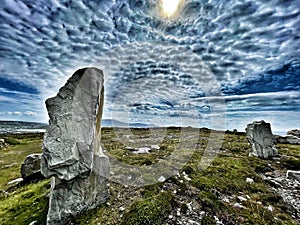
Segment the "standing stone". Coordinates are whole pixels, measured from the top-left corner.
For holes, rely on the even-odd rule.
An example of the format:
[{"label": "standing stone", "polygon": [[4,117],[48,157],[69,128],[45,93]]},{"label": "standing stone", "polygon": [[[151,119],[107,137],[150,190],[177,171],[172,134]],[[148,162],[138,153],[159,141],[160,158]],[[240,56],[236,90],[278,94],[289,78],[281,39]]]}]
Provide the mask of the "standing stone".
[{"label": "standing stone", "polygon": [[85,68],[77,71],[58,92],[57,96],[46,100],[46,105],[50,119],[48,128],[44,136],[43,153],[41,164],[41,171],[44,176],[51,177],[51,187],[49,207],[47,218],[47,225],[58,225],[63,224],[71,218],[86,210],[94,208],[107,200],[108,196],[109,160],[103,153],[100,143],[101,135],[101,122],[103,107],[103,99],[104,93],[103,82],[103,72],[96,68]]},{"label": "standing stone", "polygon": [[252,151],[249,155],[254,155],[259,157],[260,158],[266,159],[270,157],[277,156],[278,154],[277,150],[275,146],[275,139],[272,133],[270,123],[266,123],[266,122],[262,120],[263,121],[256,121],[251,124],[248,124],[246,130],[247,138],[250,143],[252,147]]},{"label": "standing stone", "polygon": [[21,166],[21,174],[24,181],[30,181],[39,180],[43,178],[42,174],[41,173],[41,165],[40,167],[41,162],[42,154],[30,154],[32,155],[28,155],[24,161]]}]

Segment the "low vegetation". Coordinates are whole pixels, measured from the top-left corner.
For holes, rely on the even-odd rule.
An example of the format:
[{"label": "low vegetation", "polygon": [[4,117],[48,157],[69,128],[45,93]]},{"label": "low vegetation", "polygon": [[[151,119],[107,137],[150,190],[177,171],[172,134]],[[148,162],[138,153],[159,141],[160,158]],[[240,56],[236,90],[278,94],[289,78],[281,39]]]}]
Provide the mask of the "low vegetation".
[{"label": "low vegetation", "polygon": [[[278,194],[272,191],[270,184],[261,177],[262,174],[276,170],[284,172],[288,169],[299,169],[300,153],[300,146],[294,145],[277,145],[281,159],[263,160],[248,156],[250,146],[247,141],[245,134],[236,132],[226,132],[221,150],[217,157],[207,169],[201,170],[199,163],[206,147],[210,131],[206,129],[189,129],[190,137],[198,140],[191,158],[175,175],[159,182],[141,187],[133,187],[111,182],[110,189],[110,197],[107,203],[102,205],[95,209],[83,213],[77,217],[72,219],[72,224],[119,224],[123,225],[172,224],[185,218],[191,219],[199,224],[216,224],[216,218],[224,224],[298,224],[291,216],[291,209]],[[44,180],[36,183],[17,185],[7,183],[20,177],[20,167],[25,158],[29,154],[41,152],[42,144],[42,135],[12,135],[1,137],[9,140],[9,146],[0,150],[0,225],[16,224],[27,225],[36,220],[39,224],[45,224],[50,186],[50,180]],[[106,154],[127,164],[144,167],[153,165],[170,156],[180,141],[181,128],[170,128],[166,130],[165,137],[159,142],[160,150],[154,150],[147,154],[135,154],[127,149],[128,145],[123,142],[111,128],[104,128],[102,132],[102,141]],[[157,137],[152,137],[148,129],[132,129],[132,133],[139,139],[149,140]],[[252,180],[254,182],[247,182],[247,178]]]}]

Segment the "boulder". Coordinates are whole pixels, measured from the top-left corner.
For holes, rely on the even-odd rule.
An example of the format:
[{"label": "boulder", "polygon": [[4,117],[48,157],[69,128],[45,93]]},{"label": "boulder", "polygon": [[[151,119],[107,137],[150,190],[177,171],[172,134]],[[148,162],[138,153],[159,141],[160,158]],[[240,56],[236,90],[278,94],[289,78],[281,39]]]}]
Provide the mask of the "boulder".
[{"label": "boulder", "polygon": [[47,177],[51,177],[51,186],[49,208],[47,218],[47,225],[61,225],[67,223],[69,219],[86,210],[94,208],[103,203],[108,199],[109,162],[108,157],[104,155],[100,144],[101,136],[101,123],[103,107],[103,101],[104,91],[103,84],[104,80],[103,72],[96,68],[85,68],[77,71],[58,92],[57,96],[46,100],[46,105],[50,119],[48,128],[45,133],[43,145],[43,153],[41,163],[41,170],[43,175]]},{"label": "boulder", "polygon": [[300,145],[300,138],[297,137],[293,135],[280,136],[279,135],[275,136],[276,138],[276,142],[280,144],[295,144]]},{"label": "boulder", "polygon": [[263,121],[255,121],[252,123],[247,125],[246,132],[247,138],[250,143],[252,148],[252,152],[249,154],[261,158],[265,159],[279,155],[275,146],[275,138],[272,133],[270,123],[266,123],[266,122],[262,120]]},{"label": "boulder", "polygon": [[291,130],[287,132],[287,135],[290,135],[300,138],[300,130],[296,129],[292,130]]},{"label": "boulder", "polygon": [[30,154],[32,155],[28,155],[23,163],[22,162],[21,169],[21,174],[24,181],[28,181],[39,180],[43,178],[43,176],[41,173],[41,168],[40,166],[41,162],[42,154]]}]

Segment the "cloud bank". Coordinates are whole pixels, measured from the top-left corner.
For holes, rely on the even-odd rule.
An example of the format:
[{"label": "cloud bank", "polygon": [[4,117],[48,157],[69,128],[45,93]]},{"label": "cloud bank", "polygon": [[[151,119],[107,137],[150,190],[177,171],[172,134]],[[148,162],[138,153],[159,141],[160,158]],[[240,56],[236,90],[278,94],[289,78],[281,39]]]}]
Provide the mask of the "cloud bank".
[{"label": "cloud bank", "polygon": [[[30,119],[46,122],[47,118],[43,100],[53,96],[75,70],[81,67],[99,65],[99,61],[107,63],[102,66],[105,74],[107,65],[113,66],[123,65],[122,51],[116,55],[109,54],[115,49],[120,49],[132,44],[161,42],[170,45],[179,46],[177,50],[164,53],[154,61],[135,61],[109,75],[106,85],[106,100],[105,117],[110,117],[113,113],[126,112],[122,114],[123,118],[136,121],[164,119],[162,124],[169,125],[178,123],[178,117],[190,119],[194,124],[193,117],[198,118],[198,124],[206,124],[212,114],[208,100],[204,98],[206,90],[197,86],[189,71],[182,71],[182,64],[176,67],[176,62],[182,54],[182,49],[198,56],[199,60],[186,62],[185,67],[196,68],[200,60],[207,65],[218,84],[206,86],[220,91],[213,91],[222,96],[226,104],[226,110],[231,124],[238,124],[250,113],[254,113],[253,119],[260,119],[265,112],[273,113],[277,121],[282,118],[277,112],[299,114],[298,100],[293,97],[299,94],[300,22],[300,0],[285,1],[223,0],[204,1],[194,0],[186,0],[177,18],[168,20],[162,18],[157,10],[157,0],[103,0],[99,1],[77,0],[44,0],[40,1],[24,0],[3,0],[0,7],[0,60],[0,119],[27,119],[25,112],[34,112]],[[121,87],[127,86],[132,88],[124,93],[123,105],[114,105]],[[141,58],[148,57],[158,49],[150,48],[145,52],[141,52],[132,48],[132,53]],[[288,128],[295,124],[299,124],[299,118],[287,119],[278,129]],[[8,116],[7,112],[20,112],[21,114]],[[170,65],[170,59],[175,63]]]}]

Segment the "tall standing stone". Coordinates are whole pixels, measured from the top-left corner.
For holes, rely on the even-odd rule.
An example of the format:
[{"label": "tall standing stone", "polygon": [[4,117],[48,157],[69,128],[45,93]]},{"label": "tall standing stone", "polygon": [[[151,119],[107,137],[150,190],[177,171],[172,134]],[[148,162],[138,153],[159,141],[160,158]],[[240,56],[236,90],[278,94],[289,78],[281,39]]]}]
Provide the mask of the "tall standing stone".
[{"label": "tall standing stone", "polygon": [[58,225],[63,224],[73,216],[75,216],[85,210],[94,208],[107,200],[108,196],[109,160],[103,153],[100,143],[101,135],[101,122],[103,107],[103,98],[104,94],[103,81],[103,72],[96,68],[85,68],[77,71],[58,92],[57,96],[46,100],[46,105],[50,119],[48,128],[44,137],[43,152],[41,163],[41,171],[44,176],[51,177],[51,187],[49,207],[47,218],[47,225]]},{"label": "tall standing stone", "polygon": [[252,152],[249,154],[257,156],[260,158],[266,159],[270,157],[277,156],[278,154],[277,150],[275,146],[275,139],[272,133],[270,123],[266,123],[266,122],[262,120],[263,121],[256,121],[250,124],[248,124],[246,130],[247,138],[250,143],[252,147]]}]

